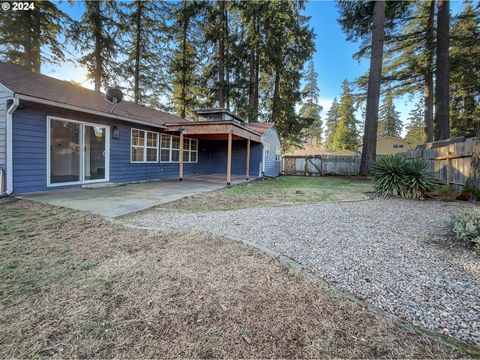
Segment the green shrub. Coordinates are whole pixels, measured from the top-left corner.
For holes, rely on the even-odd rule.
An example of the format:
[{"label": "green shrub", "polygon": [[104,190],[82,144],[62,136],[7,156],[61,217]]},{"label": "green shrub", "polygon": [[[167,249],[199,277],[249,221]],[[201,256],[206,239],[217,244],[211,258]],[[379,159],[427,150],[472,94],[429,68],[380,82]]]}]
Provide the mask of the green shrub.
[{"label": "green shrub", "polygon": [[457,239],[467,242],[472,243],[477,246],[480,246],[480,210],[473,210],[473,211],[459,215],[453,217],[452,231],[455,235]]},{"label": "green shrub", "polygon": [[471,199],[475,199],[476,201],[480,201],[480,190],[475,188],[471,183],[467,182],[463,187],[461,192],[458,198],[459,200],[463,200],[467,201]]},{"label": "green shrub", "polygon": [[426,162],[422,159],[409,160],[397,155],[389,155],[379,159],[373,164],[372,169],[374,177],[374,185],[376,192],[385,197],[399,197],[409,199],[423,199],[427,194],[431,192],[434,187],[434,183],[432,178],[426,171]]}]

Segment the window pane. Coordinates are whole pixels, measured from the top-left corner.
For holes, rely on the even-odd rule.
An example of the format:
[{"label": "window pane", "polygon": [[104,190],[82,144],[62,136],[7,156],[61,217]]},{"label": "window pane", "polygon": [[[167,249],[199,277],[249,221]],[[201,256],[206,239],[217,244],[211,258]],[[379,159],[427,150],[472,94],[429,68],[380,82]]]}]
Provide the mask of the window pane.
[{"label": "window pane", "polygon": [[183,161],[185,162],[189,162],[189,151],[186,151],[186,149],[183,153]]},{"label": "window pane", "polygon": [[140,146],[144,146],[144,132],[142,131],[136,130],[132,130],[132,145],[135,146],[135,145]]},{"label": "window pane", "polygon": [[191,155],[190,162],[196,162],[197,160],[197,152],[191,152]]},{"label": "window pane", "polygon": [[178,162],[179,160],[179,150],[172,149],[172,162]]},{"label": "window pane", "polygon": [[50,169],[50,179],[52,183],[74,182],[80,180],[80,124],[76,123],[68,122],[57,120],[52,120],[50,132],[51,134]]},{"label": "window pane", "polygon": [[141,147],[132,147],[132,161],[144,161],[144,149]]},{"label": "window pane", "polygon": [[161,147],[167,149],[171,148],[170,147],[170,135],[161,134]]},{"label": "window pane", "polygon": [[147,161],[157,162],[157,149],[149,148],[147,148]]},{"label": "window pane", "polygon": [[187,151],[190,150],[190,139],[184,138],[183,142],[184,141],[183,147],[185,151],[186,149]]},{"label": "window pane", "polygon": [[179,149],[179,138],[177,137],[173,137],[172,135],[172,149]]},{"label": "window pane", "polygon": [[150,147],[157,147],[157,134],[152,132],[147,132],[147,146]]},{"label": "window pane", "polygon": [[162,149],[160,155],[160,161],[165,162],[169,162],[170,160],[170,150],[168,149]]},{"label": "window pane", "polygon": [[192,140],[191,145],[191,150],[196,151],[198,151],[198,140]]}]

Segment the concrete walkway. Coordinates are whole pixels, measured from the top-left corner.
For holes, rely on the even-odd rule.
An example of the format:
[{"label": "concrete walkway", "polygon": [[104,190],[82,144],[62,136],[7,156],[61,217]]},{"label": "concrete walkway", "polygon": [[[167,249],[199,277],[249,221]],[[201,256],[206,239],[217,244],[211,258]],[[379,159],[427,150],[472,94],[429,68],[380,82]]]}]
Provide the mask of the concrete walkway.
[{"label": "concrete walkway", "polygon": [[[112,218],[143,210],[164,203],[170,202],[185,197],[226,187],[225,176],[221,175],[198,175],[184,178],[182,182],[175,180],[155,181],[118,186],[98,188],[88,188],[68,190],[59,190],[46,193],[22,196],[22,198],[46,204],[60,206],[89,212]],[[244,177],[232,177],[232,183],[237,184],[245,181]]]}]

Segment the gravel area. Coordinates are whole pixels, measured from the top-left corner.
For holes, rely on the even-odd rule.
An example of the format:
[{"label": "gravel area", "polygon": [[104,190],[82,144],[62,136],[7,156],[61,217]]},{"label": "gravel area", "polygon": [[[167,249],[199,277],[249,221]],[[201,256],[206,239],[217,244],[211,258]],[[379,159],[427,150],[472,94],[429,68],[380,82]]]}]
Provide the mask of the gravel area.
[{"label": "gravel area", "polygon": [[247,209],[220,212],[190,213],[156,209],[137,215],[127,221],[143,226],[158,228],[192,228],[226,236],[233,239],[254,242],[290,257],[338,288],[352,293],[378,307],[424,327],[447,335],[454,336],[475,345],[480,346],[480,255],[462,244],[454,243],[448,234],[448,225],[451,215],[471,210],[474,206],[467,203],[430,201],[416,202],[388,199],[375,199],[367,201],[317,204],[298,206]]}]

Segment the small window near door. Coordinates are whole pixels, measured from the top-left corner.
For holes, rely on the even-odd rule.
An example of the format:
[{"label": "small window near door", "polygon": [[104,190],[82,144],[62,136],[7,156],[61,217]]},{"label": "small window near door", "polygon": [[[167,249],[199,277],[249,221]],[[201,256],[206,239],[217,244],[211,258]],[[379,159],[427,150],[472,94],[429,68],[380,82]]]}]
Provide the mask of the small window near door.
[{"label": "small window near door", "polygon": [[280,147],[276,147],[276,160],[277,162],[281,160],[281,154]]},{"label": "small window near door", "polygon": [[266,156],[270,154],[270,144],[266,143],[268,144],[264,144],[264,150],[265,156]]},{"label": "small window near door", "polygon": [[149,162],[158,162],[158,146],[159,134],[155,132],[148,131],[136,129],[131,129],[131,162],[136,163]]}]

